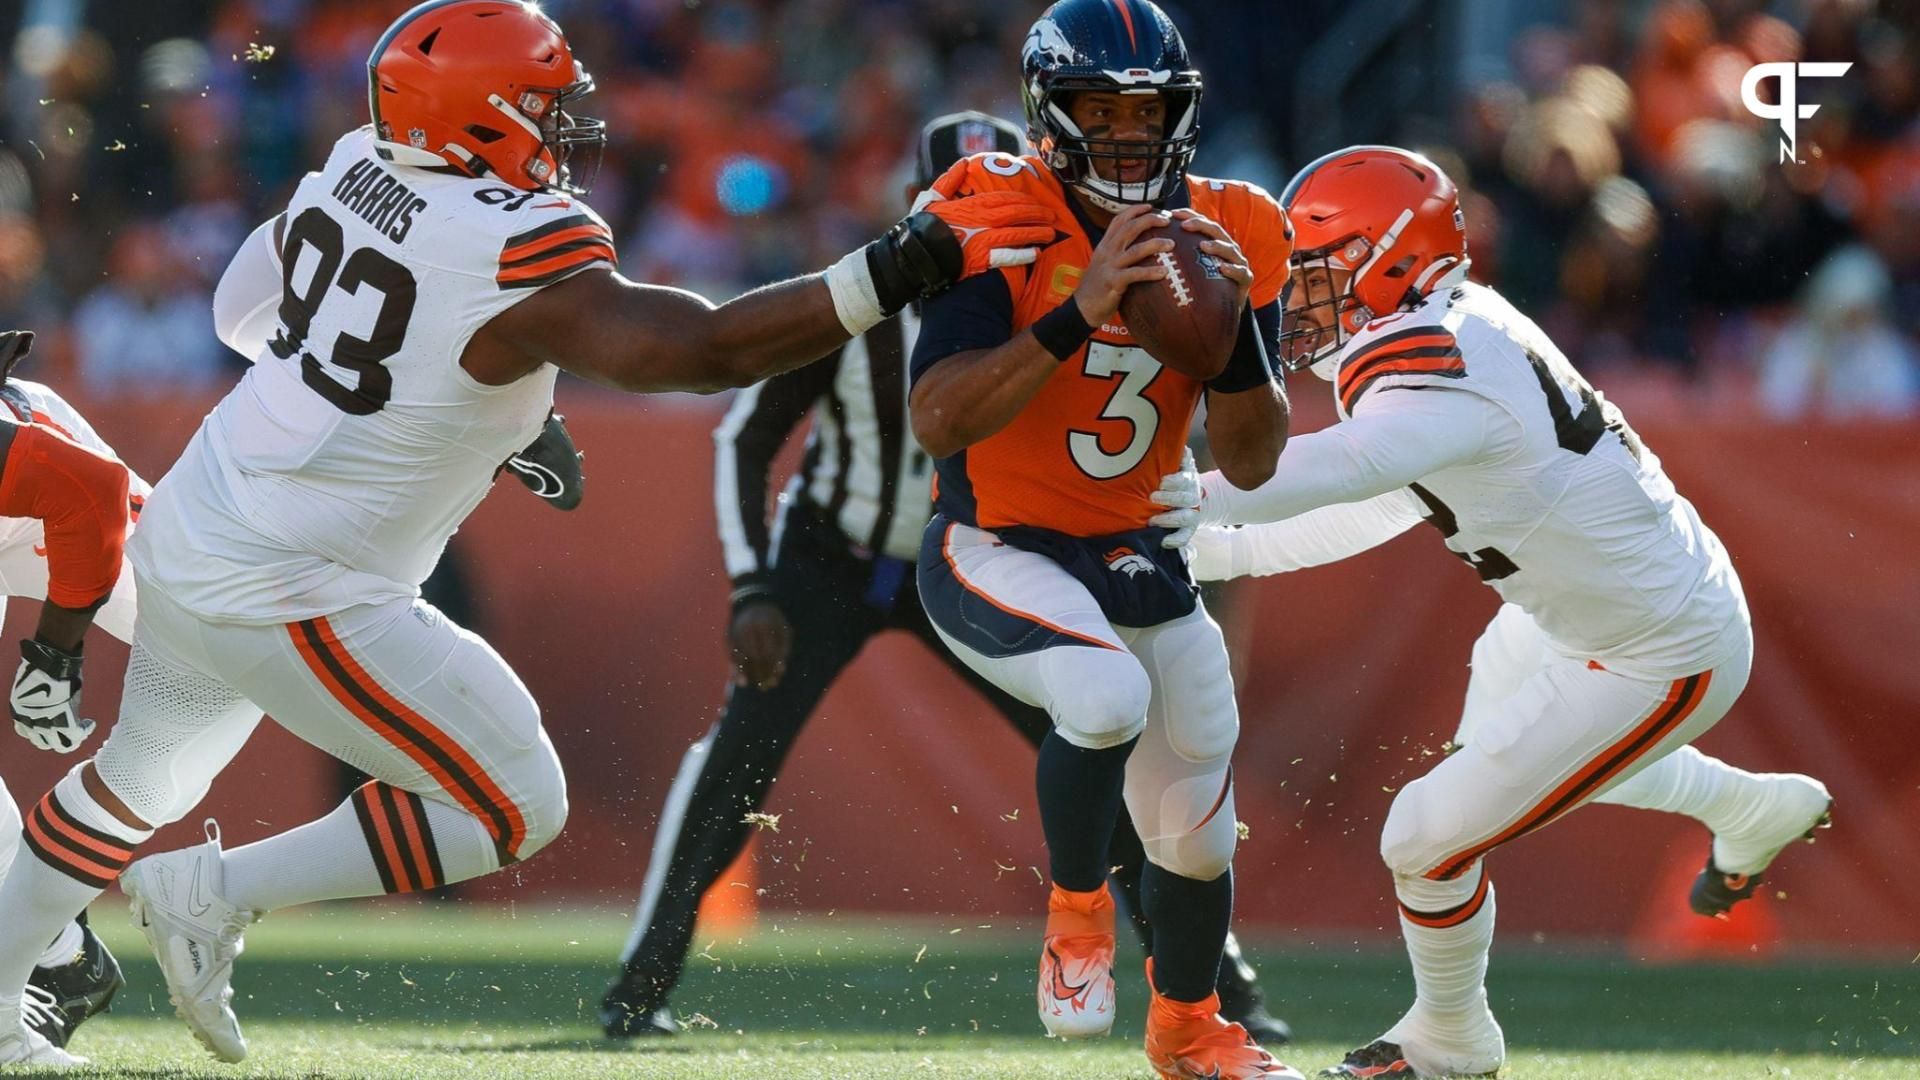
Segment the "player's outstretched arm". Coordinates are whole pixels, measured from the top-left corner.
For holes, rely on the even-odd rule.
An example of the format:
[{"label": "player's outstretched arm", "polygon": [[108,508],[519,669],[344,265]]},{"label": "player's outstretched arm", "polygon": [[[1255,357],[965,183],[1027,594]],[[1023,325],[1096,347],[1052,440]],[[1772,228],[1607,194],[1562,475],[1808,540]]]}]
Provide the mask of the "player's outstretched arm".
[{"label": "player's outstretched arm", "polygon": [[95,726],[79,716],[81,643],[101,603],[107,599],[119,577],[130,512],[128,471],[122,464],[39,425],[0,422],[0,514],[40,519],[44,526],[49,575],[47,595],[35,636],[21,643],[23,659],[12,684],[9,707],[18,732],[38,747],[66,753],[78,748]]},{"label": "player's outstretched arm", "polygon": [[484,384],[505,385],[547,362],[604,385],[635,392],[710,392],[745,386],[819,358],[917,299],[945,289],[966,276],[1034,259],[1034,249],[1054,239],[1046,209],[1030,198],[1009,191],[937,202],[903,220],[885,235],[823,272],[761,288],[718,306],[685,290],[635,283],[608,269],[591,270],[551,285],[492,319],[469,344],[461,365]]},{"label": "player's outstretched arm", "polygon": [[[1166,225],[1170,218],[1141,204],[1120,212],[1106,230],[1075,293],[1050,313],[996,346],[952,352],[936,361],[916,355],[914,365],[917,375],[909,403],[915,438],[932,457],[945,458],[998,432],[1013,420],[1063,362],[1078,354],[1099,326],[1117,313],[1121,297],[1132,283],[1163,279],[1166,271],[1144,261],[1175,246],[1167,239],[1139,240],[1150,229]],[[938,320],[931,306],[923,326],[923,346],[939,334],[927,328]],[[1011,324],[1011,303],[1008,297],[1005,323]]]},{"label": "player's outstretched arm", "polygon": [[616,390],[646,393],[684,391],[708,393],[744,386],[822,357],[851,336],[839,318],[821,274],[766,286],[718,306],[685,290],[635,283],[608,269],[586,271],[543,290],[491,320],[470,342],[461,364],[482,383],[504,386],[545,362]]},{"label": "player's outstretched arm", "polygon": [[1284,520],[1323,506],[1361,501],[1399,489],[1443,469],[1469,464],[1503,448],[1492,428],[1496,405],[1467,392],[1443,390],[1429,393],[1377,394],[1379,401],[1351,419],[1292,440],[1269,481],[1247,491],[1213,473],[1203,477],[1199,524],[1253,524]]},{"label": "player's outstretched arm", "polygon": [[1392,540],[1422,520],[1422,506],[1409,490],[1400,489],[1360,502],[1326,506],[1283,521],[1240,527],[1205,526],[1192,535],[1190,564],[1197,580],[1225,580],[1248,575],[1264,576],[1301,570],[1341,561]]}]

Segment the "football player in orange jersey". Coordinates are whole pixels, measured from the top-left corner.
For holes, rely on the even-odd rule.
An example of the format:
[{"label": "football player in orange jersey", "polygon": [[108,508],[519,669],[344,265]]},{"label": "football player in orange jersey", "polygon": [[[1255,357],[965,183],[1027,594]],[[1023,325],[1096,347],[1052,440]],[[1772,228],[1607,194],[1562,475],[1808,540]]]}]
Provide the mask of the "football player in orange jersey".
[{"label": "football player in orange jersey", "polygon": [[[1141,899],[1153,930],[1147,1056],[1161,1077],[1298,1077],[1220,1015],[1213,986],[1232,907],[1231,861],[1236,839],[1229,759],[1239,728],[1223,636],[1201,605],[1184,560],[1163,548],[1151,497],[1162,468],[1179,463],[1196,405],[1207,395],[1209,436],[1221,471],[1245,488],[1264,482],[1285,442],[1287,408],[1269,368],[1290,252],[1289,229],[1278,203],[1256,186],[1186,176],[1195,147],[1201,81],[1172,22],[1149,0],[1061,0],[1041,15],[1024,44],[1024,88],[1035,156],[981,155],[960,162],[934,185],[934,198],[1021,191],[1051,207],[1060,237],[1033,265],[980,276],[928,301],[912,364],[911,420],[920,443],[937,460],[936,509],[918,561],[921,596],[936,631],[962,661],[1013,696],[1048,711],[1055,725],[1041,746],[1036,782],[1053,883],[1036,1000],[1046,1030],[1062,1038],[1104,1035],[1114,1020],[1114,905],[1107,891],[1108,841],[1123,797],[1147,852]],[[1173,245],[1152,231],[1166,226],[1196,231],[1243,298],[1242,331],[1226,371],[1206,384],[1163,366],[1132,341],[1117,311],[1127,287],[1163,277],[1153,258]]]}]

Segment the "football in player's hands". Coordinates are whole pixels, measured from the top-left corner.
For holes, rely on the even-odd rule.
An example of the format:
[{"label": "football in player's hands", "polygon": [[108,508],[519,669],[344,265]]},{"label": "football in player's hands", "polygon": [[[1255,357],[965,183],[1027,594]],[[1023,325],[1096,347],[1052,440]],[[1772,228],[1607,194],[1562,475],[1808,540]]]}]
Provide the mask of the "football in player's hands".
[{"label": "football in player's hands", "polygon": [[1175,247],[1155,257],[1167,272],[1165,279],[1136,283],[1122,296],[1120,312],[1133,341],[1165,366],[1202,381],[1221,375],[1237,340],[1240,318],[1239,285],[1222,273],[1218,259],[1200,249],[1207,237],[1176,222],[1145,234],[1141,239],[1172,238]]}]

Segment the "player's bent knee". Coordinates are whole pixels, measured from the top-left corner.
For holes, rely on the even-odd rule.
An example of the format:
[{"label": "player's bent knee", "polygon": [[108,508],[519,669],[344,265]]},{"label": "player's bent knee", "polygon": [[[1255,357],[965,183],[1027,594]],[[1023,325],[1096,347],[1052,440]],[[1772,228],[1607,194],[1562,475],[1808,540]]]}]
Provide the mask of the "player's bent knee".
[{"label": "player's bent knee", "polygon": [[1457,803],[1444,797],[1444,793],[1427,777],[1407,785],[1395,798],[1382,830],[1380,851],[1383,862],[1396,876],[1417,877],[1467,845],[1463,839],[1464,817]]},{"label": "player's bent knee", "polygon": [[1154,784],[1147,776],[1129,776],[1128,806],[1148,859],[1159,867],[1194,880],[1211,881],[1230,869],[1238,841],[1237,820],[1230,774],[1223,760],[1215,770],[1160,784],[1156,790],[1142,790],[1142,786]]},{"label": "player's bent knee", "polygon": [[1077,747],[1095,750],[1121,745],[1139,736],[1145,727],[1152,688],[1146,673],[1130,653],[1074,647],[1061,647],[1048,651],[1064,655],[1049,658],[1050,711],[1061,736]]},{"label": "player's bent knee", "polygon": [[546,779],[537,789],[537,793],[523,801],[520,807],[525,826],[525,834],[519,850],[519,857],[523,860],[531,857],[559,837],[564,827],[569,809],[565,778],[557,758],[552,758]]},{"label": "player's bent knee", "polygon": [[569,809],[564,791],[555,798],[535,805],[526,815],[527,833],[519,851],[522,860],[532,857],[559,837],[564,827]]},{"label": "player's bent knee", "polygon": [[190,790],[184,790],[176,772],[165,760],[143,757],[110,738],[91,762],[93,776],[102,790],[128,812],[149,827],[156,829],[184,818],[205,797],[212,778]]},{"label": "player's bent knee", "polygon": [[1198,829],[1174,836],[1168,836],[1142,841],[1148,861],[1170,872],[1198,881],[1211,881],[1225,873],[1231,868],[1237,844],[1237,832],[1233,813],[1228,812],[1214,817]]}]

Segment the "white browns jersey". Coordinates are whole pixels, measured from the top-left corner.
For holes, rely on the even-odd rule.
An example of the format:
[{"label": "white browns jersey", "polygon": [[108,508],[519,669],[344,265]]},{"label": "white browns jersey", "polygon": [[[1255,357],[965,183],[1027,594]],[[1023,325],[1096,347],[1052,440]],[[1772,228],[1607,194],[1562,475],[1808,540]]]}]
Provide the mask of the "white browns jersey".
[{"label": "white browns jersey", "polygon": [[1613,405],[1590,386],[1540,328],[1490,288],[1469,283],[1437,291],[1415,311],[1374,321],[1341,350],[1334,386],[1343,419],[1406,392],[1441,389],[1474,395],[1497,408],[1482,458],[1427,474],[1410,488],[1449,547],[1505,599],[1530,613],[1558,647],[1571,655],[1602,660],[1626,674],[1674,678],[1708,670],[1728,659],[1730,624],[1748,619],[1744,596],[1724,548]]},{"label": "white browns jersey", "polygon": [[607,226],[586,206],[564,195],[513,190],[495,181],[395,165],[377,158],[368,128],[339,139],[323,169],[302,179],[281,220],[277,246],[285,280],[260,283],[264,295],[279,294],[278,327],[243,379],[215,408],[155,492],[129,554],[145,588],[156,587],[201,617],[244,623],[288,622],[416,594],[453,533],[484,496],[503,461],[535,439],[550,409],[557,370],[549,365],[507,387],[482,386],[459,365],[468,342],[484,324],[540,288],[616,259]]},{"label": "white browns jersey", "polygon": [[[49,585],[43,521],[33,518],[0,516],[0,611],[4,610],[4,597],[13,596],[44,600]],[[46,385],[11,377],[0,388],[0,406],[22,423],[35,423],[53,429],[74,442],[115,460],[119,457],[77,410]],[[96,614],[96,624],[124,642],[131,638],[134,609],[133,575],[123,572],[111,596]],[[152,488],[129,467],[130,518],[136,526]]]}]

